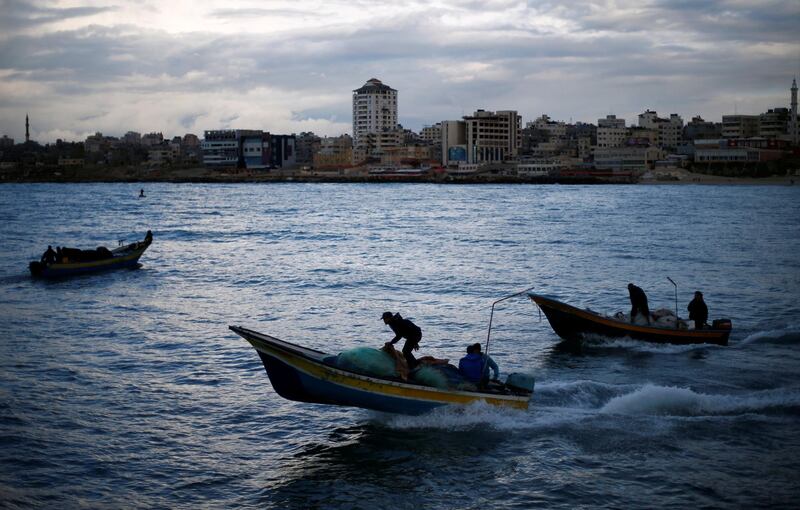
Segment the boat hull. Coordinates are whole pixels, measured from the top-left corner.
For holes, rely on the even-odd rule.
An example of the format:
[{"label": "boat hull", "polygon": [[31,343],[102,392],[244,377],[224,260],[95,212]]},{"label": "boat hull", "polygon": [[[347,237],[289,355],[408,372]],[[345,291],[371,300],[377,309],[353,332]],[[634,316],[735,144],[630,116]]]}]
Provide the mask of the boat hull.
[{"label": "boat hull", "polygon": [[56,263],[48,265],[44,265],[38,262],[31,262],[29,268],[33,277],[52,279],[119,269],[137,267],[139,259],[149,246],[149,244],[141,243],[135,243],[124,248],[113,251],[114,256],[106,259],[85,262],[65,263]]},{"label": "boat hull", "polygon": [[622,338],[626,337],[638,340],[659,343],[682,344],[700,344],[704,343],[720,345],[727,345],[731,329],[722,330],[714,329],[688,330],[647,326],[642,326],[605,317],[589,311],[580,309],[548,297],[534,294],[529,294],[530,299],[544,312],[554,331],[564,340],[577,341],[584,339],[588,335],[594,335],[612,338]]},{"label": "boat hull", "polygon": [[245,328],[231,326],[230,329],[246,339],[257,351],[274,388],[279,395],[290,400],[311,403],[357,407],[390,413],[415,415],[424,413],[445,405],[466,405],[481,401],[497,406],[521,409],[527,409],[531,395],[507,395],[460,391],[450,391],[397,381],[391,381],[345,371],[325,363],[325,353],[303,348]]}]

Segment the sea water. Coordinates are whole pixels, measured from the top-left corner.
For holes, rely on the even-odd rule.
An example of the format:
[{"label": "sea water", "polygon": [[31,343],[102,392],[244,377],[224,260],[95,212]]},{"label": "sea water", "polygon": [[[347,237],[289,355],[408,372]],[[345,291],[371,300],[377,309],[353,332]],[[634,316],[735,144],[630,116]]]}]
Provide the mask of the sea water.
[{"label": "sea water", "polygon": [[[797,507],[800,485],[800,186],[586,186],[375,184],[136,184],[6,184],[0,191],[0,506],[66,508],[594,508]],[[534,373],[537,390],[527,413],[480,405],[412,417],[285,401],[273,390],[254,349],[226,328],[233,323],[333,354],[359,346],[379,347],[393,335],[380,319],[384,311],[399,312],[423,328],[419,354],[459,361],[469,343],[486,341],[491,302],[528,287],[578,306],[609,314],[630,309],[626,287],[632,281],[648,293],[651,309],[676,307],[675,290],[667,277],[677,282],[677,310],[682,317],[695,289],[703,292],[712,318],[730,318],[734,327],[729,347],[656,345],[629,340],[593,340],[578,348],[561,344],[544,317],[525,296],[504,301],[495,308],[490,350],[502,373]],[[26,266],[50,245],[90,248],[140,240],[149,228],[155,237],[139,268],[53,281],[30,280]]]}]

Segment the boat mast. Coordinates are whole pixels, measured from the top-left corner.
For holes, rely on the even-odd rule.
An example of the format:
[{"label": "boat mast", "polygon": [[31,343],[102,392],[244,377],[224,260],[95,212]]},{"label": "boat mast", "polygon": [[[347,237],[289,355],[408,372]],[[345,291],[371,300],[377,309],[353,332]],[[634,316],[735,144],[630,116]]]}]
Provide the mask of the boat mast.
[{"label": "boat mast", "polygon": [[488,356],[489,352],[489,347],[493,316],[495,305],[510,298],[518,296],[522,294],[526,293],[535,287],[531,287],[524,290],[502,298],[497,300],[492,304],[488,329],[486,345],[484,353]]}]

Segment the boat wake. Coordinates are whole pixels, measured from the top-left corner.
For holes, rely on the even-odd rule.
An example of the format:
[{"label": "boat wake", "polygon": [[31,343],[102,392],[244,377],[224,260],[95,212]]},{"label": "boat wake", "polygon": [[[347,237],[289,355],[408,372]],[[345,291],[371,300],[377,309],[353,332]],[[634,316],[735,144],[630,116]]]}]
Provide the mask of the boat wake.
[{"label": "boat wake", "polygon": [[789,416],[800,416],[800,388],[784,388],[733,395],[700,393],[687,388],[648,384],[642,385],[614,385],[590,381],[548,383],[537,390],[531,408],[527,411],[497,408],[483,402],[465,407],[444,407],[420,416],[408,416],[371,413],[371,420],[391,429],[438,429],[461,431],[480,429],[517,430],[548,428],[561,424],[569,425],[581,420],[620,415],[666,417],[724,417],[748,415]]},{"label": "boat wake", "polygon": [[584,340],[584,347],[592,349],[621,349],[639,352],[662,354],[680,354],[693,351],[700,349],[724,349],[728,347],[712,344],[689,344],[683,345],[654,343],[641,341],[629,338],[611,338],[591,336]]},{"label": "boat wake", "polygon": [[530,411],[517,410],[509,408],[501,408],[482,402],[477,402],[471,405],[462,407],[442,407],[420,416],[393,415],[378,413],[372,413],[372,418],[384,426],[394,429],[442,429],[456,431],[462,431],[488,427],[497,430],[509,430],[525,428],[530,428]]},{"label": "boat wake", "polygon": [[737,344],[739,345],[745,345],[757,343],[760,344],[800,344],[800,332],[795,329],[789,329],[762,331],[751,334]]},{"label": "boat wake", "polygon": [[698,393],[688,388],[668,387],[648,384],[632,392],[613,398],[599,409],[599,413],[605,414],[680,416],[698,416],[760,414],[800,414],[800,387],[793,390],[781,389],[769,390],[740,395],[726,395]]}]

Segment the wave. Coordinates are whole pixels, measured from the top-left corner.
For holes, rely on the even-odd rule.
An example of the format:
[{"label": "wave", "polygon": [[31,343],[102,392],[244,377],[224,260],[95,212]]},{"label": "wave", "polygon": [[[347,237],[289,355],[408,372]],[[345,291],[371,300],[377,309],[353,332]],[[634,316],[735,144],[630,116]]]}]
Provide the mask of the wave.
[{"label": "wave", "polygon": [[751,334],[736,345],[742,346],[755,343],[776,344],[800,344],[800,332],[795,329],[785,328],[787,329],[762,331]]},{"label": "wave", "polygon": [[663,354],[680,354],[693,351],[700,349],[709,349],[724,348],[726,347],[713,344],[688,344],[684,345],[661,343],[656,343],[641,341],[629,338],[612,339],[598,336],[590,336],[584,342],[585,347],[600,349],[622,349],[640,352]]},{"label": "wave", "polygon": [[785,388],[738,395],[708,394],[696,392],[688,388],[647,384],[643,386],[609,384],[587,380],[583,381],[549,383],[537,389],[528,411],[498,408],[482,402],[463,407],[443,407],[421,416],[408,416],[369,412],[370,420],[391,429],[439,429],[455,431],[470,431],[488,429],[505,431],[514,430],[546,429],[561,425],[571,426],[582,420],[614,415],[672,417],[703,417],[753,415],[800,415],[800,388]]},{"label": "wave", "polygon": [[394,429],[442,429],[456,431],[471,430],[488,426],[497,430],[509,430],[532,427],[529,411],[501,408],[481,402],[477,402],[468,406],[450,406],[438,408],[426,414],[417,416],[392,415],[375,412],[371,413],[372,420],[384,426]]},{"label": "wave", "polygon": [[687,388],[647,384],[633,392],[613,398],[599,409],[599,413],[606,414],[680,416],[699,416],[778,413],[789,412],[796,414],[800,411],[800,389],[789,390],[785,389],[769,390],[743,395],[724,395],[699,393]]}]

